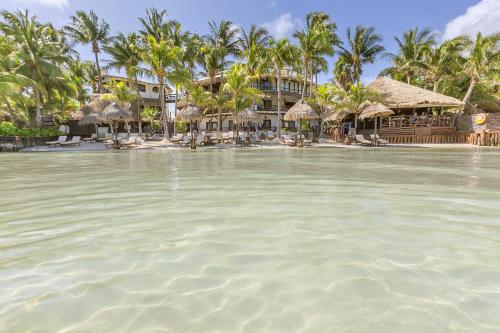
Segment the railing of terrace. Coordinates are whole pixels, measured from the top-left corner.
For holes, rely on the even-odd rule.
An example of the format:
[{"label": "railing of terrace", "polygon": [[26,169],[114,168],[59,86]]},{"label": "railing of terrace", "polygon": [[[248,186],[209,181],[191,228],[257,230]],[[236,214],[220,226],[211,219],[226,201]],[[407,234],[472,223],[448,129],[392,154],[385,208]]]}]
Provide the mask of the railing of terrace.
[{"label": "railing of terrace", "polygon": [[428,127],[453,127],[453,120],[451,117],[442,115],[412,116],[414,115],[399,115],[395,116],[391,116],[387,118],[383,118],[381,122],[381,128],[405,128]]}]

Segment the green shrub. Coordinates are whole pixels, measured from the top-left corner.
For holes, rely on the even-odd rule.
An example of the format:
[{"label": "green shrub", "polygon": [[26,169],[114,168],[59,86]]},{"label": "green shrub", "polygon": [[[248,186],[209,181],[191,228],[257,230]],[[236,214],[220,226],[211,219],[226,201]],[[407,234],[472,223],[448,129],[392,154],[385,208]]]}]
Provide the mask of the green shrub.
[{"label": "green shrub", "polygon": [[51,137],[58,136],[62,134],[57,128],[35,128],[31,129],[23,128],[19,128],[14,124],[10,122],[5,121],[0,123],[0,136],[11,136],[34,137]]},{"label": "green shrub", "polygon": [[179,133],[185,133],[187,125],[185,121],[181,120],[176,120],[176,132]]}]

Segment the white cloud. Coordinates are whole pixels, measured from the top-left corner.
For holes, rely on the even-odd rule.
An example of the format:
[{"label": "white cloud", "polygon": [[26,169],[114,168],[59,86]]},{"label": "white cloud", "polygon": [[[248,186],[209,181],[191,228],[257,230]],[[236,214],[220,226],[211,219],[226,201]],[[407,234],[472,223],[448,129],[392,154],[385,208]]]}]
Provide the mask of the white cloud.
[{"label": "white cloud", "polygon": [[443,37],[445,39],[450,39],[460,35],[467,35],[472,36],[479,32],[486,34],[500,31],[500,0],[482,0],[475,5],[468,8],[464,14],[447,23]]},{"label": "white cloud", "polygon": [[264,23],[263,25],[270,33],[273,37],[278,38],[289,37],[297,29],[301,26],[301,22],[299,19],[293,18],[291,14],[287,13],[283,14],[274,20],[269,22]]},{"label": "white cloud", "polygon": [[68,4],[69,0],[12,0],[12,2],[19,5],[28,6],[34,4],[50,7],[57,7],[61,9],[68,6]]}]

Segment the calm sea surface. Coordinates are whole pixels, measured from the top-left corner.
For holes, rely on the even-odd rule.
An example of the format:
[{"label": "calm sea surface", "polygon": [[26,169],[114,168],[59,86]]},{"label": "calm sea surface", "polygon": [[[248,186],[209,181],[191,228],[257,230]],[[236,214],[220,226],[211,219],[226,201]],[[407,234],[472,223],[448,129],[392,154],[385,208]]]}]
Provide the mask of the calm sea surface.
[{"label": "calm sea surface", "polygon": [[256,149],[224,150],[202,149],[197,150],[88,153],[0,154],[0,332],[355,332],[500,332],[500,151],[406,149],[357,150],[323,149]]}]

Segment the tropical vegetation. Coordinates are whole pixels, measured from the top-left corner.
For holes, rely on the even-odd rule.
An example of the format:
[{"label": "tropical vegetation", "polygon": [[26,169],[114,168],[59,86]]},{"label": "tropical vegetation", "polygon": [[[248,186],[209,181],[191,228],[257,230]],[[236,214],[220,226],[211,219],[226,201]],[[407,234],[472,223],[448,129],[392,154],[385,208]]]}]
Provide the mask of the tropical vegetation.
[{"label": "tropical vegetation", "polygon": [[[296,31],[292,39],[284,38],[275,41],[266,29],[252,24],[247,30],[227,20],[208,22],[208,35],[202,36],[185,30],[178,21],[170,19],[166,11],[150,8],[139,20],[141,27],[139,31],[113,35],[110,25],[94,12],[77,11],[62,28],[58,29],[51,24],[42,22],[27,11],[0,11],[0,118],[7,116],[17,127],[32,129],[42,127],[44,117],[51,117],[56,121],[64,121],[88,102],[91,94],[108,92],[126,99],[139,121],[139,130],[142,131],[141,120],[148,122],[150,128],[157,128],[160,120],[166,137],[170,135],[169,128],[176,130],[182,126],[169,126],[172,120],[165,101],[165,86],[175,88],[175,103],[183,96],[189,100],[201,103],[212,119],[217,117],[220,129],[226,109],[236,114],[247,106],[254,107],[261,96],[254,84],[260,78],[272,76],[277,78],[279,120],[283,109],[280,85],[285,75],[292,75],[302,81],[302,98],[316,108],[319,122],[326,112],[348,108],[357,116],[363,103],[375,98],[362,81],[365,65],[374,63],[381,56],[388,58],[391,65],[380,74],[415,85],[462,99],[470,110],[500,111],[500,32],[485,36],[479,33],[475,37],[461,36],[442,42],[429,28],[412,28],[395,39],[397,47],[394,52],[385,52],[381,37],[374,27],[357,26],[352,30],[348,28],[343,42],[338,33],[337,25],[329,14],[322,12],[313,12],[306,15],[303,29]],[[159,98],[160,110],[150,109],[141,110],[139,80],[142,76],[153,79],[160,85]],[[107,88],[103,82],[104,70],[124,71],[129,83]],[[73,47],[78,44],[90,48],[94,56],[92,61],[82,61]],[[202,94],[194,81],[201,76],[209,77],[209,91]],[[331,67],[331,82],[318,86],[318,72],[328,72]]]}]

